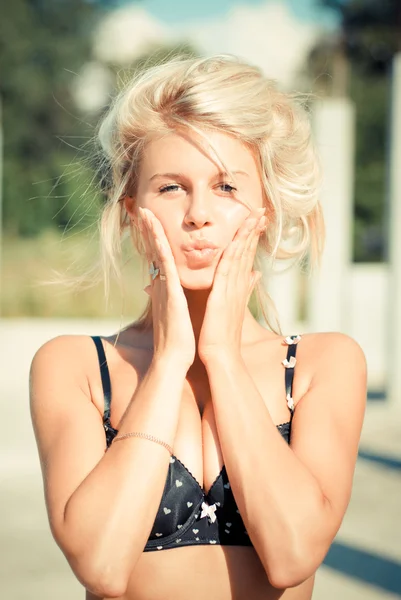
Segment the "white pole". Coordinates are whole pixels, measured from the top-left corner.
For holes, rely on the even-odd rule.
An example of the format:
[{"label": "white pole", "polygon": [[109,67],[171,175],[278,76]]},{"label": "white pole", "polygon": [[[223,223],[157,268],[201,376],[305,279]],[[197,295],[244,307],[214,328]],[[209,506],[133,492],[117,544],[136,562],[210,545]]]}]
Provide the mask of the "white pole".
[{"label": "white pole", "polygon": [[[2,245],[3,241],[2,236],[2,216],[3,206],[2,202],[3,182],[3,131],[2,108],[2,100],[0,94],[0,297],[1,299],[2,281]],[[0,305],[0,318],[1,316],[1,303]]]},{"label": "white pole", "polygon": [[326,245],[322,260],[321,269],[311,279],[309,289],[308,318],[310,331],[340,331],[346,333],[351,328],[347,321],[350,297],[347,282],[348,271],[352,258],[353,185],[354,163],[354,129],[355,117],[353,104],[346,98],[328,98],[321,101],[314,109],[314,133],[323,171],[323,184],[321,199],[326,228]]},{"label": "white pole", "polygon": [[388,250],[389,272],[389,295],[388,300],[389,304],[388,341],[387,347],[388,355],[387,399],[392,407],[397,406],[401,409],[401,52],[393,57],[391,104],[391,116],[389,180],[389,216],[388,229],[389,237]]}]

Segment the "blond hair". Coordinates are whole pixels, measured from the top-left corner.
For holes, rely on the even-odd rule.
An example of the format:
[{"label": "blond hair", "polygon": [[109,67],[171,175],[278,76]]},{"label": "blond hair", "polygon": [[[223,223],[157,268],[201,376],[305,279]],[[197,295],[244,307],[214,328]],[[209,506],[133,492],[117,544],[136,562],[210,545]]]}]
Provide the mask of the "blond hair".
[{"label": "blond hair", "polygon": [[[104,180],[107,198],[100,222],[102,263],[107,292],[111,270],[120,277],[122,239],[129,233],[139,254],[144,254],[140,236],[125,208],[123,200],[126,195],[134,195],[140,164],[147,142],[154,137],[181,130],[196,132],[207,141],[207,131],[225,132],[248,146],[258,159],[268,218],[267,234],[261,237],[254,267],[274,270],[275,261],[293,258],[291,265],[297,264],[303,267],[308,263],[311,270],[319,266],[325,238],[325,228],[319,199],[320,171],[311,136],[309,117],[303,101],[303,96],[284,93],[278,89],[276,83],[263,75],[260,69],[230,55],[220,55],[207,58],[177,58],[139,73],[130,80],[116,97],[98,127],[98,138],[107,175]],[[264,286],[262,277],[255,290],[258,315],[262,314],[271,330],[281,334],[278,316],[273,302]],[[138,326],[148,327],[152,321],[151,300],[137,322]],[[266,308],[268,303],[275,314],[278,330],[273,326]]]}]

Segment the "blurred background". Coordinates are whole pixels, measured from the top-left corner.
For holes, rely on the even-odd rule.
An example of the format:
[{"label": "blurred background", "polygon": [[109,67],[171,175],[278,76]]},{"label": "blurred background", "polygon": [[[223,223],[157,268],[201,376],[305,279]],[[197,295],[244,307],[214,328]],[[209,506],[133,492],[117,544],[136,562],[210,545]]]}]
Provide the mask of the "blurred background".
[{"label": "blurred background", "polygon": [[192,0],[109,0],[0,0],[0,347],[1,353],[0,390],[1,411],[7,418],[0,443],[0,469],[2,521],[0,528],[0,574],[4,598],[15,600],[30,598],[71,600],[85,596],[52,538],[47,524],[38,459],[30,421],[28,399],[28,371],[34,353],[43,342],[62,333],[108,334],[137,317],[145,303],[144,280],[136,257],[127,257],[123,273],[123,299],[119,285],[112,286],[110,302],[106,307],[101,281],[79,288],[42,284],[58,275],[74,278],[94,263],[99,255],[97,219],[104,200],[96,182],[93,139],[98,121],[120,85],[135,70],[173,56],[233,53],[259,66],[285,90],[308,93],[313,129],[324,171],[322,201],[327,230],[327,242],[320,272],[310,278],[295,269],[269,278],[267,285],[276,303],[284,334],[336,330],[352,335],[361,345],[367,357],[369,372],[368,402],[351,502],[339,532],[317,576],[313,600],[372,600],[401,598],[401,524],[399,504],[401,497],[401,235],[401,0]]}]

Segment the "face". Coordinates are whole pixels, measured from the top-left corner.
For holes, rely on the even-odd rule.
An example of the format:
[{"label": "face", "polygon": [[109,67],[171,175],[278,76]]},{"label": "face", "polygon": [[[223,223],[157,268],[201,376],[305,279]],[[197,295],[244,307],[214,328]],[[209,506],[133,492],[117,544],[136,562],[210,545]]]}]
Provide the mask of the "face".
[{"label": "face", "polygon": [[[212,286],[215,269],[224,250],[233,239],[240,226],[252,210],[264,206],[262,188],[257,165],[252,152],[238,141],[226,134],[213,133],[208,136],[222,160],[235,177],[235,181],[221,171],[221,166],[205,152],[193,134],[180,135],[175,133],[150,142],[146,148],[138,177],[137,191],[135,198],[136,205],[150,209],[161,223],[172,250],[182,286],[188,289],[207,289]],[[197,250],[190,246],[199,241]]]}]

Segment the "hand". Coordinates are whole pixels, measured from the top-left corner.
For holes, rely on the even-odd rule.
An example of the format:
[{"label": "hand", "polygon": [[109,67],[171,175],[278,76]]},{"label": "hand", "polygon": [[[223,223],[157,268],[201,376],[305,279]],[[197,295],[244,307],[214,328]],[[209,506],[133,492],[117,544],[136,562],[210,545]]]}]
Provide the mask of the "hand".
[{"label": "hand", "polygon": [[155,279],[151,278],[151,284],[145,289],[152,299],[154,350],[154,356],[173,355],[184,361],[186,368],[190,367],[194,360],[196,348],[195,339],[186,298],[182,288],[172,252],[161,223],[150,210],[139,208],[139,213],[141,218],[140,227],[144,241],[148,263],[154,262],[160,270],[160,274],[165,275],[166,279],[161,281],[159,274]]},{"label": "hand", "polygon": [[203,363],[224,351],[233,352],[238,355],[240,353],[242,329],[245,312],[250,296],[255,285],[261,276],[260,272],[252,271],[254,259],[260,234],[265,230],[266,217],[262,215],[266,209],[261,209],[248,216],[237,232],[233,240],[224,251],[217,267],[214,278],[213,286],[208,299],[203,323],[198,343],[198,353]]}]

